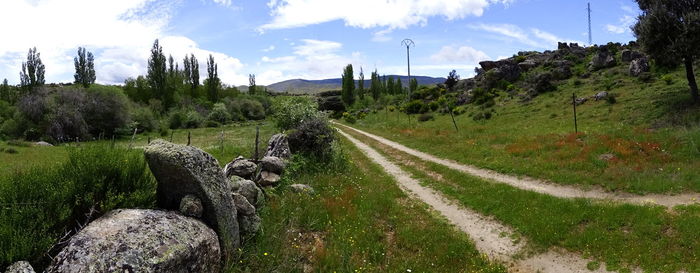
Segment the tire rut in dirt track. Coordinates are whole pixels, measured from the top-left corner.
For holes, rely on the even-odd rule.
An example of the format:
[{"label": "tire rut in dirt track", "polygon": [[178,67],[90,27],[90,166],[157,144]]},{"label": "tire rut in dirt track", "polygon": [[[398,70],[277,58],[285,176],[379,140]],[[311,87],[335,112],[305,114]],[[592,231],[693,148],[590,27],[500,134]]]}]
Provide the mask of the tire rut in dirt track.
[{"label": "tire rut in dirt track", "polygon": [[523,239],[516,243],[512,242],[511,235],[515,233],[511,228],[473,211],[456,205],[440,194],[429,188],[424,187],[408,173],[372,148],[340,130],[339,133],[348,139],[370,159],[378,164],[398,182],[400,187],[411,196],[418,199],[427,204],[446,218],[451,223],[470,236],[478,251],[488,256],[493,260],[498,260],[508,266],[510,272],[538,272],[549,273],[584,272],[609,272],[602,269],[604,265],[600,269],[592,271],[586,268],[588,261],[575,254],[562,250],[553,250],[522,259],[517,259],[513,257],[524,253],[527,242]]},{"label": "tire rut in dirt track", "polygon": [[334,124],[343,128],[354,131],[395,149],[420,158],[424,160],[439,164],[471,175],[483,178],[500,183],[507,184],[517,188],[549,195],[562,198],[583,198],[634,204],[647,204],[660,205],[669,208],[679,205],[687,205],[700,203],[700,193],[690,193],[674,195],[653,194],[645,195],[637,195],[629,193],[610,193],[598,188],[598,189],[585,190],[577,187],[560,185],[537,179],[525,177],[518,177],[504,174],[493,171],[455,162],[455,161],[444,159],[410,148],[398,143],[376,135],[368,133],[352,127],[334,122]]}]

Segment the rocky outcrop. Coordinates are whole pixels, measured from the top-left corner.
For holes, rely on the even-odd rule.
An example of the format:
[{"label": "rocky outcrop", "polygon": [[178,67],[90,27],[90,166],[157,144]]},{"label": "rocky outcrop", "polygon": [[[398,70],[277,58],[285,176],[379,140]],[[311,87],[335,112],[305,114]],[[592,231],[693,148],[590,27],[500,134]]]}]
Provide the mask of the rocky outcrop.
[{"label": "rocky outcrop", "polygon": [[12,264],[6,269],[5,273],[35,273],[34,269],[33,268],[29,262],[25,261],[19,261]]},{"label": "rocky outcrop", "polygon": [[505,80],[511,82],[516,81],[519,77],[521,72],[520,68],[516,62],[511,58],[498,61],[483,61],[479,63],[483,69],[487,73],[492,73],[496,79],[501,80]]},{"label": "rocky outcrop", "polygon": [[240,156],[229,163],[224,167],[224,172],[226,177],[237,176],[242,177],[248,179],[252,178],[255,174],[257,169],[257,165],[251,160],[246,159]]},{"label": "rocky outcrop", "polygon": [[222,256],[227,259],[232,256],[239,245],[239,229],[236,217],[236,208],[231,194],[232,190],[217,160],[210,155],[195,147],[174,144],[161,140],[155,140],[145,148],[145,156],[150,168],[158,183],[157,188],[157,201],[159,207],[170,210],[179,210],[181,199],[188,195],[193,195],[200,199],[204,207],[203,220],[214,229],[218,234],[222,251]]},{"label": "rocky outcrop", "polygon": [[263,157],[260,161],[261,169],[263,171],[267,171],[275,173],[280,174],[284,171],[286,164],[282,159],[277,157],[271,156],[265,156],[267,157]]},{"label": "rocky outcrop", "polygon": [[47,269],[46,273],[98,272],[218,272],[220,268],[220,249],[217,234],[205,224],[195,219],[183,216],[177,213],[153,210],[115,210],[94,221],[70,239],[66,247],[62,249]]},{"label": "rocky outcrop", "polygon": [[624,49],[621,53],[621,60],[626,63],[628,63],[640,58],[644,58],[645,56],[644,54],[638,51],[628,49]]},{"label": "rocky outcrop", "polygon": [[193,195],[187,195],[181,199],[179,210],[183,215],[200,219],[204,210],[202,203],[200,199]]},{"label": "rocky outcrop", "polygon": [[642,57],[634,60],[630,62],[629,68],[629,72],[630,76],[638,77],[639,76],[643,73],[648,72],[650,71],[650,67],[648,59],[646,57]]},{"label": "rocky outcrop", "polygon": [[593,56],[589,64],[589,70],[594,71],[606,68],[614,67],[617,63],[613,54],[608,51],[607,47],[600,47],[598,51]]},{"label": "rocky outcrop", "polygon": [[284,134],[276,134],[271,137],[268,143],[267,151],[264,156],[272,156],[281,158],[286,160],[291,157],[291,151],[289,147],[287,136]]}]

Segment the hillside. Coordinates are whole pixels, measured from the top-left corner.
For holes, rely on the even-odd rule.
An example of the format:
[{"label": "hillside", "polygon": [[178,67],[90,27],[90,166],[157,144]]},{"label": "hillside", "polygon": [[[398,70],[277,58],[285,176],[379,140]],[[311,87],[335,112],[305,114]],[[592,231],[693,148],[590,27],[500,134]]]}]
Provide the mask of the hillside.
[{"label": "hillside", "polygon": [[[297,94],[314,94],[325,91],[341,89],[342,78],[334,78],[336,79],[312,80],[296,79],[288,80],[269,85],[268,90],[275,92]],[[424,76],[412,76],[412,78],[416,78],[420,86],[421,85],[433,85],[445,82],[445,78],[439,78]],[[402,82],[403,86],[408,86],[408,76],[386,75],[387,79],[389,77],[400,78]],[[369,86],[369,79],[365,79],[365,86]],[[360,84],[356,82],[356,86]]]}]

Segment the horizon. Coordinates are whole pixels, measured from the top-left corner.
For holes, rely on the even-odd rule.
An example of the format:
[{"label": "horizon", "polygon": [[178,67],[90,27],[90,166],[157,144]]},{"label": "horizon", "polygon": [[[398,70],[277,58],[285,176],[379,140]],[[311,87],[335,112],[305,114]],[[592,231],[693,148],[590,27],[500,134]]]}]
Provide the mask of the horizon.
[{"label": "horizon", "polygon": [[[166,55],[171,55],[180,65],[185,54],[194,53],[204,68],[208,54],[213,55],[219,67],[219,74],[225,84],[236,86],[247,85],[249,74],[255,74],[258,84],[267,85],[292,79],[319,80],[339,78],[345,65],[353,64],[357,77],[361,67],[367,76],[376,69],[382,75],[406,75],[406,49],[400,41],[410,37],[417,45],[411,49],[411,74],[432,77],[445,77],[453,68],[464,78],[470,77],[480,61],[506,58],[520,51],[541,51],[557,49],[557,42],[573,42],[588,46],[588,27],[585,8],[588,1],[520,0],[472,0],[446,1],[410,0],[391,2],[306,0],[302,1],[162,0],[96,1],[84,0],[8,0],[0,4],[0,29],[9,39],[0,46],[0,79],[7,78],[12,85],[19,82],[18,75],[29,48],[36,46],[46,67],[46,82],[73,82],[73,58],[81,45],[94,53],[98,84],[123,84],[124,80],[146,74],[147,59],[154,41],[158,38]],[[593,0],[593,44],[624,43],[635,40],[629,28],[640,11],[633,0],[613,1]],[[8,28],[27,14],[34,14],[38,18],[20,27]]]}]

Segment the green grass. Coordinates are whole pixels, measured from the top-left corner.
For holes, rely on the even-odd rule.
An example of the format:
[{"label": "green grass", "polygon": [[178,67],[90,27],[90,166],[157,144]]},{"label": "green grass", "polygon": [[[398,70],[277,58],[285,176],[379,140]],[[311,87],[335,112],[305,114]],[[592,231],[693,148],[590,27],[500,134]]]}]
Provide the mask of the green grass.
[{"label": "green grass", "polygon": [[[6,142],[0,142],[0,148],[3,152],[0,152],[0,176],[14,172],[18,170],[47,165],[54,165],[59,164],[67,158],[68,152],[65,147],[39,147],[29,146],[29,142],[21,146],[11,145]],[[8,148],[14,149],[18,153],[8,153],[3,151]]]},{"label": "green grass", "polygon": [[[623,66],[595,73],[588,79],[579,79],[580,85],[576,85],[573,80],[561,82],[557,90],[539,96],[525,104],[516,97],[510,98],[504,93],[496,101],[494,116],[488,120],[475,121],[472,117],[482,111],[479,106],[466,105],[466,113],[455,118],[460,130],[456,133],[449,115],[436,116],[436,120],[418,123],[414,114],[410,123],[406,115],[397,112],[379,111],[351,126],[388,138],[418,150],[456,161],[511,174],[524,175],[550,180],[560,184],[596,185],[611,191],[623,191],[637,193],[656,193],[700,191],[700,128],[700,107],[687,105],[690,98],[683,72],[678,70],[671,74],[676,80],[669,85],[660,80],[648,84],[627,76]],[[609,92],[616,95],[617,104],[591,100],[577,108],[579,134],[573,134],[574,129],[571,96],[574,91],[579,96],[591,96],[611,85]],[[600,160],[598,156],[609,153],[616,157],[610,161]]]},{"label": "green grass", "polygon": [[[607,268],[613,270],[624,270],[638,266],[648,271],[657,272],[676,272],[683,269],[692,272],[700,272],[700,240],[697,236],[697,226],[700,226],[700,206],[679,206],[668,212],[664,207],[601,203],[583,199],[573,199],[569,200],[517,189],[507,185],[488,182],[436,164],[422,161],[417,158],[378,144],[374,141],[355,133],[349,132],[354,136],[371,145],[380,148],[380,152],[389,156],[423,183],[441,192],[465,206],[485,215],[493,216],[497,220],[514,228],[530,241],[534,250],[543,250],[555,246],[562,247],[607,264]],[[407,166],[406,162],[413,162],[412,167]],[[432,174],[440,174],[441,178],[436,177]],[[423,170],[416,170],[415,164]]]},{"label": "green grass", "polygon": [[[270,198],[261,213],[263,220],[262,232],[242,249],[239,263],[227,272],[446,272],[506,272],[502,266],[488,262],[475,248],[466,236],[437,216],[430,213],[425,205],[410,199],[399,189],[395,182],[348,142],[343,141],[342,147],[349,156],[350,164],[344,167],[341,160],[336,159],[330,165],[297,158],[291,166],[291,170],[302,170],[288,176],[281,187],[270,191]],[[316,195],[293,194],[284,187],[291,183],[304,183],[315,187]]]}]

